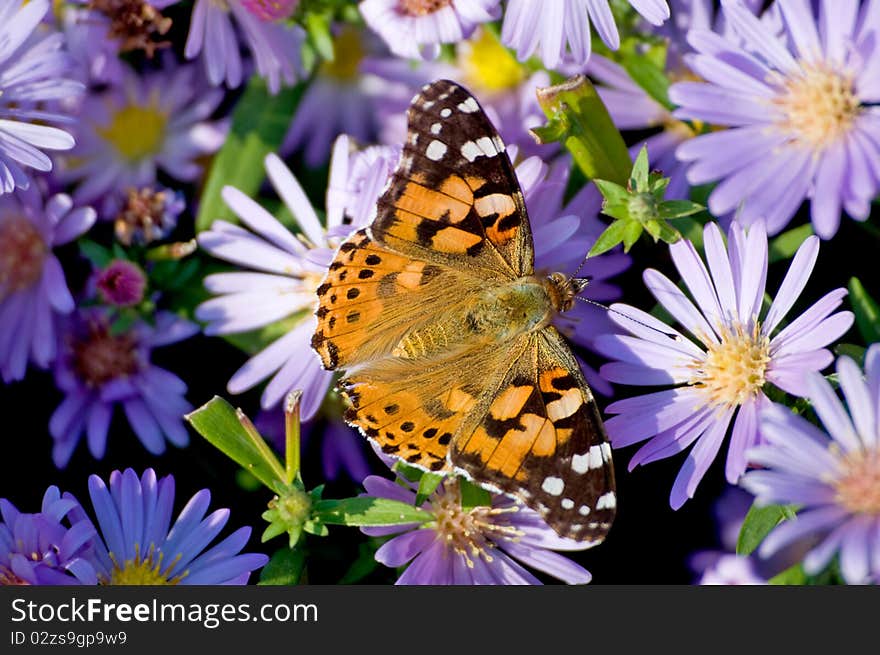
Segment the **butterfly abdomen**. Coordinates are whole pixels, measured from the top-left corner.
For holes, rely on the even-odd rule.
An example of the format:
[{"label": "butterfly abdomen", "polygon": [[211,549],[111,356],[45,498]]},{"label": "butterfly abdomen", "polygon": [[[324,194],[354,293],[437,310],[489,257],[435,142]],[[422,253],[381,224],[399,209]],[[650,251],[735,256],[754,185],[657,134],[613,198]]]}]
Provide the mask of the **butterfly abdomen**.
[{"label": "butterfly abdomen", "polygon": [[439,316],[434,320],[407,333],[391,354],[407,359],[427,359],[439,353],[447,353],[500,344],[546,325],[554,313],[551,294],[545,281],[533,276],[528,276],[502,284],[488,287],[473,300]]}]

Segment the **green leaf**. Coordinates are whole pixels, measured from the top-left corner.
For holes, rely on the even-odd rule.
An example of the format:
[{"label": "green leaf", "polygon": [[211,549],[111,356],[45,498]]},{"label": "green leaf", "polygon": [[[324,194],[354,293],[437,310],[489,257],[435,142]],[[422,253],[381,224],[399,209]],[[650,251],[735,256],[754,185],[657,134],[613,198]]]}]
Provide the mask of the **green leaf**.
[{"label": "green leaf", "polygon": [[658,217],[665,220],[677,219],[695,214],[706,209],[702,205],[686,200],[669,200],[660,203],[658,209]]},{"label": "green leaf", "polygon": [[866,344],[870,344],[880,341],[880,307],[874,299],[868,293],[858,278],[852,277],[849,282],[848,287],[850,294],[850,300],[855,316],[855,321],[859,331]]},{"label": "green leaf", "polygon": [[632,167],[632,163],[625,143],[592,83],[584,75],[577,75],[560,84],[537,89],[538,102],[550,122],[545,133],[550,133],[568,149],[577,164],[588,179],[602,179],[614,182],[622,186],[626,185]]},{"label": "green leaf", "polygon": [[635,221],[617,220],[604,230],[592,247],[588,253],[588,257],[593,257],[608,251],[622,242],[627,231],[627,225],[634,224],[641,230],[641,226]]},{"label": "green leaf", "polygon": [[201,197],[196,226],[198,232],[208,229],[213,221],[220,218],[235,221],[235,216],[222,199],[221,193],[224,186],[232,186],[249,196],[255,196],[265,176],[264,159],[267,154],[276,150],[281,145],[305,84],[283,88],[275,95],[271,95],[260,77],[254,74],[233,110],[231,129],[224,144],[214,159]]},{"label": "green leaf", "polygon": [[626,204],[630,196],[626,188],[613,182],[601,179],[592,180],[602,195],[606,203],[617,203]]},{"label": "green leaf", "polygon": [[665,221],[659,220],[651,220],[644,224],[645,229],[654,237],[655,241],[663,241],[664,243],[671,244],[676,242],[681,238],[681,234],[675,229],[668,225]]},{"label": "green leaf", "polygon": [[663,56],[658,59],[646,56],[641,50],[642,45],[629,51],[624,51],[619,59],[621,65],[627,72],[632,79],[637,84],[652,98],[671,112],[675,107],[668,97],[668,90],[670,82],[662,65],[658,65],[658,61],[665,61],[665,46]]},{"label": "green leaf", "polygon": [[242,414],[222,398],[215,396],[212,400],[184,417],[209,442],[258,479],[271,490],[277,492],[283,487],[285,479],[285,471],[275,455],[259,434],[248,430],[242,422]]},{"label": "green leaf", "polygon": [[698,252],[703,252],[703,229],[704,225],[698,220],[688,217],[676,220],[676,227],[683,238],[688,239],[694,246]]},{"label": "green leaf", "polygon": [[425,501],[437,488],[443,481],[445,476],[443,475],[431,473],[424,473],[419,481],[419,485],[416,499],[414,504],[418,507],[422,505]]},{"label": "green leaf", "polygon": [[312,516],[322,523],[334,525],[360,526],[372,526],[395,525],[414,523],[423,523],[434,519],[432,514],[403,502],[386,499],[365,496],[336,500],[322,500],[313,505]]},{"label": "green leaf", "polygon": [[300,548],[294,549],[285,548],[276,551],[261,571],[258,586],[290,586],[297,585],[300,581],[305,568],[306,558],[304,550]]},{"label": "green leaf", "polygon": [[378,540],[372,539],[358,545],[358,554],[348,569],[337,584],[343,585],[356,583],[363,579],[373,572],[379,565],[375,558],[375,554],[378,549]]},{"label": "green leaf", "polygon": [[81,255],[90,261],[94,267],[100,269],[105,267],[113,260],[113,255],[109,249],[89,239],[79,239],[78,245]]},{"label": "green leaf", "polygon": [[629,252],[630,248],[637,242],[643,231],[648,225],[643,225],[637,221],[620,221],[624,226],[623,238],[624,252]]},{"label": "green leaf", "polygon": [[755,550],[774,527],[784,520],[794,518],[795,514],[792,507],[779,505],[768,505],[763,507],[753,504],[748,513],[741,528],[736,548],[736,554],[743,556],[748,556]]},{"label": "green leaf", "polygon": [[833,350],[836,356],[847,356],[853,359],[860,367],[864,367],[864,362],[867,349],[863,346],[846,343],[842,343],[834,346]]},{"label": "green leaf", "polygon": [[630,192],[647,192],[649,189],[649,168],[647,147],[643,146],[639,152],[631,170],[628,186]]},{"label": "green leaf", "polygon": [[479,486],[464,479],[459,480],[461,495],[461,504],[464,512],[479,506],[490,506],[492,499],[489,491]]},{"label": "green leaf", "polygon": [[808,578],[800,562],[772,577],[768,582],[772,585],[794,585],[801,586],[807,584]]},{"label": "green leaf", "polygon": [[333,38],[330,27],[331,25],[331,15],[315,12],[306,14],[304,18],[304,26],[308,35],[309,41],[319,55],[326,61],[333,61],[335,56],[334,49]]},{"label": "green leaf", "polygon": [[790,259],[806,239],[813,233],[811,224],[807,224],[794,228],[783,233],[771,240],[769,247],[768,257],[769,263]]},{"label": "green leaf", "polygon": [[399,460],[394,463],[393,470],[398,473],[409,482],[419,482],[425,473],[423,470],[408,464],[401,460]]}]

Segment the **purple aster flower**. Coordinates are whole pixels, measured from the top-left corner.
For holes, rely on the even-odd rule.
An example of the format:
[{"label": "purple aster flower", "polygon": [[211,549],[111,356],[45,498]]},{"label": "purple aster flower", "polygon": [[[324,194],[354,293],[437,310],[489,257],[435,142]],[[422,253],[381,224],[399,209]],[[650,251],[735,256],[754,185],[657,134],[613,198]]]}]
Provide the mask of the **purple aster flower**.
[{"label": "purple aster flower", "polygon": [[855,362],[848,357],[838,357],[836,371],[846,404],[841,402],[828,381],[818,374],[806,375],[807,396],[827,433],[780,404],[771,406],[759,417],[763,443],[747,452],[751,462],[765,468],[747,472],[741,484],[754,494],[759,504],[792,504],[799,507],[796,518],[779,524],[766,538],[757,551],[761,557],[771,556],[790,544],[809,541],[810,549],[802,561],[807,574],[818,574],[838,553],[842,577],[848,584],[862,584],[880,578],[880,560],[877,541],[880,534],[880,437],[878,415],[880,404],[880,345],[874,344],[867,350],[864,377]]},{"label": "purple aster flower", "polygon": [[552,82],[547,71],[539,70],[531,73],[503,46],[494,33],[487,29],[479,28],[469,40],[459,43],[456,49],[455,67],[443,77],[451,79],[460,79],[480,101],[481,105],[508,147],[514,145],[518,146],[522,156],[537,154],[544,156],[556,152],[558,148],[554,145],[537,144],[529,129],[546,124],[546,117],[537,100],[536,88],[549,86]]},{"label": "purple aster flower", "polygon": [[[252,11],[255,3],[238,0],[196,0],[185,47],[185,55],[188,60],[202,56],[208,79],[215,86],[224,83],[232,89],[241,85],[244,74],[237,32],[241,33],[254,58],[257,73],[264,78],[271,93],[276,94],[283,84],[287,86],[294,85],[301,73],[300,49],[305,39],[305,32],[301,27]],[[237,23],[238,31],[232,24]]]},{"label": "purple aster flower", "polygon": [[468,38],[477,25],[491,21],[499,16],[498,6],[501,0],[363,0],[358,6],[367,26],[381,36],[393,53],[401,57],[417,59],[435,59],[439,54],[441,44],[458,42]]},{"label": "purple aster flower", "polygon": [[678,106],[675,117],[729,128],[701,135],[679,146],[676,156],[690,164],[687,175],[691,185],[719,181],[709,198],[709,209],[717,216],[736,210],[743,225],[764,219],[769,233],[776,234],[787,224],[806,197],[810,198],[811,219],[818,236],[830,239],[837,231],[842,210],[857,220],[867,220],[871,202],[880,187],[880,93],[880,1],[854,2],[819,2],[818,25],[811,3],[791,1],[777,3],[784,25],[784,34],[776,36],[770,26],[761,22],[738,0],[721,0],[726,21],[738,40],[725,39],[708,30],[691,30],[687,39],[697,53],[687,59],[689,67],[706,82],[680,82],[670,87],[670,97]]},{"label": "purple aster flower", "polygon": [[[458,478],[447,477],[421,507],[433,515],[434,519],[422,525],[401,525],[378,528],[362,528],[363,533],[373,536],[392,536],[375,554],[376,561],[390,567],[408,566],[395,584],[405,585],[503,584],[507,585],[542,584],[539,580],[518,562],[570,584],[587,584],[591,578],[590,573],[579,565],[553,551],[574,551],[587,549],[590,544],[560,537],[532,510],[506,496],[494,495],[491,506],[479,506],[469,510],[462,509]],[[370,496],[414,504],[417,495],[410,484],[404,486],[378,476],[368,476],[362,484]]]},{"label": "purple aster flower", "polygon": [[491,30],[477,28],[471,37],[457,45],[454,61],[424,61],[412,62],[394,58],[369,57],[363,61],[361,71],[381,79],[382,86],[375,105],[380,125],[379,136],[382,143],[396,145],[405,141],[407,128],[406,111],[414,95],[424,84],[437,79],[460,80],[476,97],[508,147],[517,145],[522,156],[537,154],[547,156],[559,150],[555,144],[537,144],[529,129],[545,124],[546,118],[537,101],[536,89],[552,84],[548,72],[541,70],[531,73],[503,46]]},{"label": "purple aster flower", "polygon": [[70,122],[70,117],[46,107],[46,103],[69,99],[81,93],[84,87],[78,82],[65,78],[71,63],[67,55],[61,51],[64,36],[57,33],[41,38],[33,36],[50,6],[49,0],[0,0],[0,124],[0,195],[18,188],[27,188],[29,181],[25,168],[46,172],[52,170],[52,161],[42,150],[68,150],[74,146],[74,139],[67,131],[44,124],[48,122]]},{"label": "purple aster flower", "polygon": [[207,121],[224,96],[221,90],[205,88],[194,66],[184,66],[140,76],[127,67],[122,83],[102,93],[88,96],[82,104],[76,146],[58,176],[63,180],[80,182],[73,197],[80,202],[102,201],[99,211],[103,218],[113,218],[125,203],[124,195],[130,187],[138,189],[156,184],[159,170],[180,181],[195,181],[202,172],[198,159],[217,150],[225,139],[225,129],[221,124]]},{"label": "purple aster flower", "polygon": [[[588,73],[602,84],[596,87],[615,124],[621,130],[652,130],[662,128],[660,132],[631,145],[630,152],[634,160],[643,147],[647,147],[651,167],[662,171],[670,180],[666,193],[666,199],[685,199],[689,197],[690,186],[686,177],[688,163],[680,161],[675,154],[678,146],[698,134],[692,125],[675,117],[672,112],[653,98],[633,80],[622,66],[600,55],[594,55],[589,62]],[[713,0],[681,0],[676,3],[672,19],[652,31],[667,38],[666,75],[672,82],[697,78],[686,62],[686,55],[692,51],[686,40],[687,32],[692,29],[712,30],[727,37],[729,32],[720,12],[716,15]],[[763,4],[763,0],[748,0],[746,4],[753,13],[758,12]],[[761,19],[767,21],[775,12],[767,11]]]},{"label": "purple aster flower", "polygon": [[61,339],[61,347],[55,369],[55,382],[66,397],[50,417],[49,429],[54,441],[53,460],[60,469],[66,466],[81,436],[85,433],[90,453],[99,460],[104,455],[111,418],[115,407],[121,405],[132,429],[147,450],[154,455],[164,452],[166,439],[180,448],[188,444],[188,434],[181,418],[193,408],[185,399],[186,384],[176,375],[151,363],[149,354],[153,348],[181,341],[198,332],[198,326],[167,312],[157,313],[153,326],[140,322],[121,332],[112,329],[108,313],[95,309],[73,314]]},{"label": "purple aster flower", "polygon": [[40,512],[31,514],[19,512],[14,505],[4,498],[0,500],[0,585],[58,585],[95,584],[97,580],[96,572],[91,562],[91,542],[96,533],[90,521],[84,518],[73,518],[76,502],[61,497],[57,487],[48,487],[44,495]]},{"label": "purple aster flower", "polygon": [[303,94],[281,149],[281,153],[288,153],[303,147],[306,164],[317,167],[327,161],[334,141],[342,133],[359,143],[367,143],[375,140],[383,126],[383,114],[403,112],[416,90],[429,81],[443,75],[428,75],[436,66],[421,66],[416,69],[398,58],[387,57],[384,45],[373,35],[350,25],[343,25],[337,30],[334,40],[334,60],[321,63]]},{"label": "purple aster flower", "polygon": [[[214,256],[247,268],[250,272],[219,273],[205,278],[206,289],[217,296],[199,305],[196,318],[209,323],[204,332],[211,335],[246,332],[284,320],[289,320],[289,328],[284,335],[248,360],[230,379],[227,390],[234,394],[241,393],[270,377],[261,399],[263,408],[273,407],[294,387],[303,390],[301,410],[304,421],[316,414],[332,379],[332,372],[324,370],[311,350],[310,341],[317,324],[313,314],[317,301],[315,290],[323,279],[338,244],[352,232],[370,219],[390,169],[390,161],[384,157],[375,158],[370,166],[361,166],[364,177],[357,181],[350,175],[358,158],[350,152],[348,139],[340,136],[334,148],[327,198],[327,228],[323,226],[301,187],[291,172],[277,156],[269,155],[265,162],[268,178],[294,218],[302,233],[294,235],[256,202],[233,187],[224,187],[223,198],[248,229],[219,220],[198,237],[200,246]],[[348,190],[359,186],[359,196],[351,197]]]},{"label": "purple aster flower", "polygon": [[124,66],[119,56],[119,42],[115,39],[108,38],[108,29],[107,18],[98,12],[68,3],[58,18],[59,28],[63,33],[67,51],[73,61],[72,75],[85,85],[94,84],[118,84],[122,79]]},{"label": "purple aster flower", "polygon": [[749,558],[726,553],[720,557],[703,573],[698,582],[699,585],[764,585],[768,582],[756,572],[754,562]]},{"label": "purple aster flower", "polygon": [[834,359],[825,347],[845,333],[854,321],[852,312],[834,312],[846,294],[845,288],[831,291],[780,330],[781,324],[805,287],[818,255],[819,240],[811,236],[800,246],[766,315],[762,311],[768,265],[768,245],[763,223],[755,223],[747,234],[733,221],[726,248],[718,225],[710,222],[703,231],[708,270],[690,241],[682,240],[670,246],[670,254],[694,302],[668,278],[652,268],[644,272],[645,284],[660,304],[685,328],[693,340],[647,313],[626,305],[612,305],[614,309],[640,322],[636,323],[617,313],[610,318],[634,335],[601,335],[595,342],[596,349],[616,361],[604,365],[599,371],[609,381],[632,385],[663,385],[671,388],[611,403],[605,410],[614,416],[605,423],[614,447],[619,448],[649,439],[630,460],[629,468],[674,455],[694,444],[671,490],[670,505],[677,510],[692,494],[718,452],[730,425],[734,424],[726,463],[726,478],[734,484],[747,467],[746,450],[758,441],[758,411],[769,403],[763,387],[769,383],[795,396],[805,396],[807,373],[822,370]]},{"label": "purple aster flower", "polygon": [[[540,56],[546,68],[555,69],[566,60],[576,65],[586,65],[591,53],[590,29],[591,21],[605,45],[615,51],[619,48],[620,38],[608,0],[510,0],[505,11],[501,37],[504,44],[516,50],[519,60],[527,60],[540,49]],[[629,4],[646,20],[653,25],[661,25],[671,14],[666,0],[629,0]]]},{"label": "purple aster flower", "polygon": [[[206,516],[211,496],[209,489],[202,489],[191,498],[173,523],[175,484],[171,475],[158,479],[153,469],[147,469],[140,478],[130,467],[123,472],[113,471],[110,475],[109,487],[97,474],[90,476],[88,484],[90,498],[97,520],[98,536],[94,541],[93,559],[99,583],[106,585],[245,585],[252,571],[266,564],[268,556],[255,553],[241,553],[250,536],[251,528],[242,527],[208,549],[227,523],[230,513],[228,509],[215,510]],[[85,510],[78,504],[73,513],[77,518],[88,520]]]},{"label": "purple aster flower", "polygon": [[85,233],[97,219],[92,208],[74,208],[70,196],[57,194],[44,201],[36,183],[25,190],[0,196],[0,373],[5,382],[23,379],[29,359],[40,367],[47,368],[55,357],[56,347],[54,316],[73,312],[74,304],[60,263],[53,252],[53,248],[68,243]]}]

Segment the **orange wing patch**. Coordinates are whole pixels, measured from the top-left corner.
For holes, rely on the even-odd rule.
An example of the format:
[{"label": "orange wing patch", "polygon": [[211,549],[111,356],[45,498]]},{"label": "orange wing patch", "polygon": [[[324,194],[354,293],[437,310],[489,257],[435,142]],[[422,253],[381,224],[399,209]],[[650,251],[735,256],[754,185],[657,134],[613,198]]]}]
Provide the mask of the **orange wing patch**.
[{"label": "orange wing patch", "polygon": [[412,318],[406,315],[418,306],[421,291],[427,293],[430,282],[441,274],[439,267],[394,253],[374,243],[362,229],[341,245],[324,281],[317,290],[319,304],[316,313],[318,325],[312,340],[312,347],[319,355],[325,368],[334,369],[356,361],[368,360],[388,353],[412,324]]},{"label": "orange wing patch", "polygon": [[341,385],[351,405],[344,416],[348,422],[360,428],[364,435],[378,444],[385,453],[399,457],[410,464],[435,472],[450,470],[447,458],[448,447],[463,418],[473,407],[476,400],[475,395],[459,387],[450,390],[437,399],[424,398],[415,389],[402,389],[394,384],[367,380],[368,376],[355,375],[342,381]]},{"label": "orange wing patch", "polygon": [[483,484],[516,496],[540,513],[560,535],[597,543],[602,540],[610,527],[616,508],[611,450],[597,409],[573,355],[554,328],[549,327],[525,337],[529,344],[511,367],[478,424],[470,432],[457,434],[450,451],[452,464]]}]

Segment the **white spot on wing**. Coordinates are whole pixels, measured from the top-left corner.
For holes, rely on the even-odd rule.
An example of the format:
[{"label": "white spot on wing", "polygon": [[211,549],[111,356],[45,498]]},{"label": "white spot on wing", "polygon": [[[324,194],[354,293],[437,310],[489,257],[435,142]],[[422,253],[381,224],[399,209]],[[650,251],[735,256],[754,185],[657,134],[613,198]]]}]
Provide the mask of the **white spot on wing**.
[{"label": "white spot on wing", "polygon": [[585,505],[583,505],[579,508],[578,512],[583,516],[586,516],[590,514],[590,507]]},{"label": "white spot on wing", "polygon": [[589,468],[589,455],[590,454],[586,453],[581,455],[575,454],[572,458],[571,464],[572,468],[575,473],[582,474],[586,472]]},{"label": "white spot on wing", "polygon": [[595,445],[591,447],[589,453],[589,468],[593,469],[602,467],[604,462],[604,458],[602,453],[601,446]]},{"label": "white spot on wing", "polygon": [[442,128],[442,124],[438,122],[437,122],[433,124],[432,124],[430,128],[431,133],[435,135],[439,134]]},{"label": "white spot on wing", "polygon": [[561,505],[564,509],[569,510],[573,508],[574,506],[574,501],[569,498],[565,498],[561,500]]},{"label": "white spot on wing", "polygon": [[476,143],[472,141],[466,141],[461,147],[461,154],[467,161],[472,162],[478,157],[484,154],[482,150],[478,147]]},{"label": "white spot on wing", "polygon": [[616,506],[616,497],[614,492],[608,492],[603,495],[599,497],[596,506],[597,509],[614,509]]},{"label": "white spot on wing", "polygon": [[479,107],[477,103],[473,97],[468,97],[467,99],[461,102],[458,106],[459,110],[465,113],[473,113],[478,111]]},{"label": "white spot on wing", "polygon": [[449,107],[442,109],[440,112],[441,117],[446,118],[447,118],[451,115],[452,111]]},{"label": "white spot on wing", "polygon": [[542,489],[547,493],[554,496],[560,496],[564,488],[564,481],[560,478],[549,476],[544,479],[542,485]]},{"label": "white spot on wing", "polygon": [[433,161],[438,161],[443,158],[447,150],[446,144],[437,140],[433,140],[426,149],[426,156]]},{"label": "white spot on wing", "polygon": [[477,139],[476,144],[480,149],[482,153],[489,157],[493,157],[499,153],[491,137],[484,137]]}]

